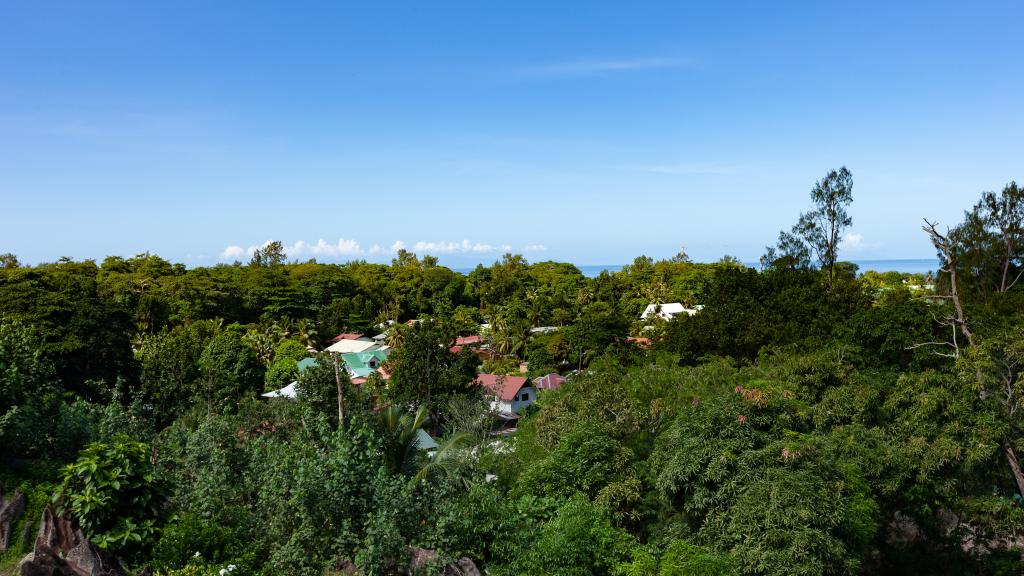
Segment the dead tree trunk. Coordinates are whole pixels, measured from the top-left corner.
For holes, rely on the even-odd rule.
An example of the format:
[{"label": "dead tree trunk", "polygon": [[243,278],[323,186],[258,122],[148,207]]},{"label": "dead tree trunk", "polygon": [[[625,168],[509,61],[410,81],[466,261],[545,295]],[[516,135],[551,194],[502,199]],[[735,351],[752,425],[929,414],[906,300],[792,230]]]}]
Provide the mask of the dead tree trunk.
[{"label": "dead tree trunk", "polygon": [[337,393],[337,399],[338,417],[339,421],[338,425],[340,429],[344,422],[344,387],[340,375],[340,368],[337,355],[333,355],[333,361],[336,379]]},{"label": "dead tree trunk", "polygon": [[959,345],[957,341],[955,331],[959,330],[967,340],[967,345],[973,347],[975,343],[973,334],[969,327],[958,291],[958,279],[957,275],[955,243],[949,237],[938,232],[936,224],[925,220],[926,225],[921,228],[928,233],[933,244],[943,259],[943,267],[940,269],[949,275],[950,285],[950,293],[944,297],[952,302],[955,311],[947,318],[954,328],[953,340],[948,344],[954,348],[956,356],[959,356]]},{"label": "dead tree trunk", "polygon": [[1018,493],[1024,496],[1024,473],[1021,468],[1019,461],[1012,446],[1007,442],[1004,446],[1004,453],[1006,454],[1010,468],[1018,490]]}]

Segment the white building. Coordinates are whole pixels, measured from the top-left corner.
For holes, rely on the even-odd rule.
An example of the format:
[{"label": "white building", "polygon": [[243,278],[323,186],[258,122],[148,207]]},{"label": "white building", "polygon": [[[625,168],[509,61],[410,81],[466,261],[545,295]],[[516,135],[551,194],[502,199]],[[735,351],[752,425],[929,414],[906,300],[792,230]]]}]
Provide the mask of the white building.
[{"label": "white building", "polygon": [[679,314],[684,314],[692,316],[702,309],[703,305],[697,305],[693,308],[686,308],[681,303],[677,303],[649,304],[641,315],[641,321],[647,321],[656,317],[669,321]]}]

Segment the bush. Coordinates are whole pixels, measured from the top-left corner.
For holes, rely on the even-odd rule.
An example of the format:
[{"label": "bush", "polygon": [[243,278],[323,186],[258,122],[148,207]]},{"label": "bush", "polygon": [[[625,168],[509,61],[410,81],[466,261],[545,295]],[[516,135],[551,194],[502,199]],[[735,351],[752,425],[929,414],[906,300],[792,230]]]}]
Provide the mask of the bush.
[{"label": "bush", "polygon": [[[526,540],[532,544],[525,547],[522,554],[513,564],[513,573],[530,574],[546,574],[558,576],[584,576],[608,574],[627,557],[635,542],[629,534],[613,526],[610,513],[601,506],[576,496],[560,508],[554,518],[543,525],[533,538]],[[524,528],[533,532],[533,528]]]},{"label": "bush", "polygon": [[134,551],[150,543],[156,532],[156,522],[161,514],[163,499],[154,479],[152,466],[149,461],[149,447],[145,444],[131,440],[126,436],[122,436],[111,443],[92,443],[83,451],[76,462],[64,468],[61,488],[55,498],[59,505],[59,512],[70,512],[90,540],[100,547],[121,551]]},{"label": "bush", "polygon": [[194,514],[186,514],[173,520],[164,527],[153,549],[152,562],[158,569],[175,570],[182,570],[200,563],[223,565],[232,564],[246,568],[242,573],[250,573],[253,554],[245,552],[247,547],[232,530],[223,526],[218,522],[202,518]]}]

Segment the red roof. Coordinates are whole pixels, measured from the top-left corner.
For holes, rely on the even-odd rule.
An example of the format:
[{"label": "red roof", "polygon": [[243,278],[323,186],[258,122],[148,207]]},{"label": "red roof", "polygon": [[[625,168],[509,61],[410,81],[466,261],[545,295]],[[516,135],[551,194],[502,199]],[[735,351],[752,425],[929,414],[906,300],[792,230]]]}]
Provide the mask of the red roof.
[{"label": "red roof", "polygon": [[342,333],[332,338],[329,342],[336,343],[343,340],[359,340],[360,338],[364,338],[364,335],[359,333]]},{"label": "red roof", "polygon": [[482,336],[476,335],[472,335],[470,336],[462,336],[457,338],[455,342],[455,346],[464,346],[472,344],[478,344],[483,342]]},{"label": "red roof", "polygon": [[628,337],[626,341],[634,343],[642,348],[649,348],[652,342],[650,338],[640,337]]},{"label": "red roof", "polygon": [[508,401],[512,401],[519,392],[520,389],[529,384],[529,380],[525,377],[491,374],[478,374],[475,382],[497,396],[502,400]]},{"label": "red roof", "polygon": [[566,382],[567,379],[556,373],[552,373],[547,375],[535,378],[534,382],[539,390],[555,390],[559,388]]}]

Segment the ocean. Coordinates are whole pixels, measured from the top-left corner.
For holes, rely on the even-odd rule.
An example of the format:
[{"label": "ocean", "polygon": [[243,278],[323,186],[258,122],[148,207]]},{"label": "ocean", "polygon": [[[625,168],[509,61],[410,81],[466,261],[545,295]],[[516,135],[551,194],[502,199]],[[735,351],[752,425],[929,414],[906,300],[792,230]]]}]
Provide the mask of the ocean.
[{"label": "ocean", "polygon": [[[888,272],[892,271],[906,273],[925,274],[929,272],[935,272],[938,268],[939,264],[936,259],[879,259],[877,260],[853,260],[852,262],[858,265],[858,272],[863,273],[870,270],[878,272]],[[612,273],[620,271],[624,265],[620,264],[608,264],[606,265],[576,265],[584,276],[592,278],[600,275],[604,270]],[[474,268],[456,268],[452,270],[465,274],[471,272]],[[745,265],[754,268],[759,268],[758,262],[744,262]]]}]

